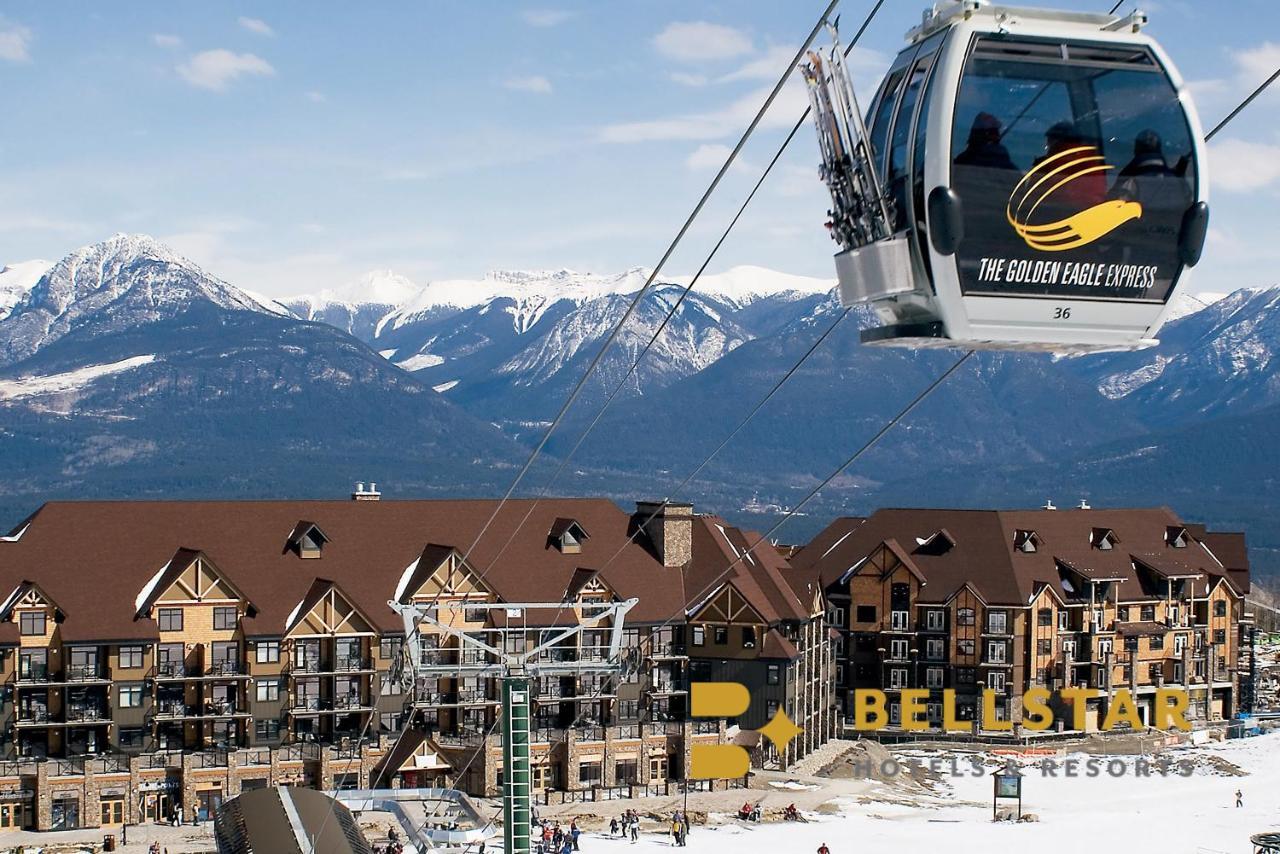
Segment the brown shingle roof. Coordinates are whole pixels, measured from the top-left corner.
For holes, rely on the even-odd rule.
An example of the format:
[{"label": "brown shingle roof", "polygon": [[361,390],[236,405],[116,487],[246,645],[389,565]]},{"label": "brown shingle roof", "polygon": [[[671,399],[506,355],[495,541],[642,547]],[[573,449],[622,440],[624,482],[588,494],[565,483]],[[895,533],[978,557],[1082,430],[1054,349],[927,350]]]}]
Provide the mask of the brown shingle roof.
[{"label": "brown shingle roof", "polygon": [[[423,555],[428,543],[449,544],[465,552],[497,504],[495,500],[385,501],[268,501],[50,502],[38,510],[18,542],[0,542],[0,597],[36,573],[41,585],[65,612],[64,637],[85,640],[155,638],[154,621],[134,619],[136,598],[148,580],[182,548],[202,551],[260,610],[244,622],[249,635],[282,635],[287,614],[306,595],[317,578],[333,579],[382,632],[402,632],[402,621],[387,605],[406,569]],[[606,563],[621,548],[603,578],[622,598],[640,598],[627,620],[652,625],[683,614],[684,586],[679,570],[664,568],[641,543],[626,545],[630,515],[606,499],[546,499],[541,502],[494,566],[490,565],[512,531],[530,508],[530,500],[508,501],[491,529],[470,555],[469,562],[503,601],[557,601],[580,566]],[[280,547],[301,518],[312,521],[332,537],[320,559],[304,560]],[[547,533],[557,517],[571,517],[593,532],[579,554],[565,555],[547,545]]]},{"label": "brown shingle roof", "polygon": [[693,520],[693,558],[687,570],[686,586],[691,598],[690,607],[698,605],[725,583],[731,583],[745,597],[767,622],[774,623],[783,620],[806,620],[811,616],[808,604],[798,596],[793,584],[806,584],[807,578],[788,578],[794,571],[787,560],[766,540],[748,550],[760,537],[757,533],[744,531],[730,526],[721,518],[714,516],[695,516]]},{"label": "brown shingle roof", "polygon": [[[943,603],[966,581],[991,604],[1028,604],[1042,583],[1060,591],[1059,563],[1070,565],[1088,578],[1123,578],[1119,591],[1120,600],[1147,598],[1132,555],[1144,555],[1143,561],[1207,572],[1222,572],[1214,556],[1195,539],[1186,549],[1175,549],[1166,542],[1167,527],[1184,523],[1168,508],[1132,509],[1019,510],[884,509],[865,519],[837,519],[792,560],[792,565],[829,585],[884,542],[914,544],[945,528],[956,544],[941,554],[927,554],[929,550],[909,549],[911,561],[929,582],[920,592],[921,603]],[[1123,545],[1107,550],[1095,548],[1090,539],[1095,528],[1111,529]],[[1039,544],[1036,552],[1019,552],[1014,546],[1018,531],[1035,532]],[[1196,595],[1203,595],[1203,583],[1197,580]]]}]

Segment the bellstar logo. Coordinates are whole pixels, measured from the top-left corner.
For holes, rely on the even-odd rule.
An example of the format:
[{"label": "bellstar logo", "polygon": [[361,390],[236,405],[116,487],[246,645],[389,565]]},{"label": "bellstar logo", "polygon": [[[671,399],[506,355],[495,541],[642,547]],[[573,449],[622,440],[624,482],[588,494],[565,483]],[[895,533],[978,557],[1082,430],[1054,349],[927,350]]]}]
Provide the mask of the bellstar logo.
[{"label": "bellstar logo", "polygon": [[[750,770],[750,756],[741,746],[733,744],[718,744],[710,745],[696,744],[692,746],[689,778],[694,779],[724,779],[742,777]],[[738,683],[714,683],[691,683],[691,713],[693,717],[713,717],[722,718],[735,717],[744,713],[750,705],[751,697],[746,687]],[[757,732],[774,744],[778,751],[783,753],[791,740],[804,731],[792,722],[780,707],[774,717]]]},{"label": "bellstar logo", "polygon": [[1112,169],[1095,147],[1086,145],[1071,148],[1045,158],[1026,174],[1011,193],[1006,212],[1009,223],[1031,248],[1048,252],[1062,251],[1087,245],[1109,233],[1124,223],[1142,217],[1142,206],[1137,202],[1117,199],[1099,202],[1069,217],[1052,222],[1032,225],[1031,221],[1039,206],[1054,193],[1063,190],[1063,195],[1070,195],[1071,185],[1090,175],[1098,175]]}]

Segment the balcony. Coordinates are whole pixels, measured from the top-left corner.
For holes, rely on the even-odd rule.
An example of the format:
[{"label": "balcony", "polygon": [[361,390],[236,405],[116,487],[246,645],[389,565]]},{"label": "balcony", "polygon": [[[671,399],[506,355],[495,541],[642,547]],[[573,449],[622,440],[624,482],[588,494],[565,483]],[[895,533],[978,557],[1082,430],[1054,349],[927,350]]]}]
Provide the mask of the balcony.
[{"label": "balcony", "polygon": [[577,735],[577,740],[581,742],[601,742],[605,741],[605,728],[597,724],[592,724],[574,728]]},{"label": "balcony", "polygon": [[104,722],[110,720],[105,708],[95,705],[71,705],[66,708],[65,717],[67,722],[85,723],[90,722]]},{"label": "balcony", "polygon": [[322,708],[322,700],[318,697],[305,696],[295,698],[290,702],[289,711],[296,713],[319,712]]},{"label": "balcony", "polygon": [[121,754],[114,753],[98,756],[90,760],[90,765],[95,774],[128,773],[129,769],[129,756]]},{"label": "balcony", "polygon": [[102,669],[97,665],[68,665],[65,669],[65,678],[67,682],[82,682],[103,681],[104,677],[102,673]]},{"label": "balcony", "polygon": [[334,672],[340,673],[344,673],[366,671],[372,671],[373,669],[371,660],[366,657],[360,656],[340,656],[335,659],[334,666]]},{"label": "balcony", "polygon": [[269,766],[271,762],[271,748],[267,747],[256,747],[236,751],[237,763],[238,766]]},{"label": "balcony", "polygon": [[540,726],[531,730],[530,736],[533,743],[545,744],[558,743],[565,740],[565,730],[552,726]]},{"label": "balcony", "polygon": [[288,671],[292,674],[318,674],[324,672],[331,672],[325,670],[321,662],[318,658],[292,662]]},{"label": "balcony", "polygon": [[719,721],[709,720],[695,720],[692,725],[693,734],[703,735],[708,734],[719,734]]},{"label": "balcony", "polygon": [[222,768],[228,767],[229,751],[223,750],[214,750],[193,753],[189,754],[191,767],[195,769]]},{"label": "balcony", "polygon": [[615,730],[615,738],[620,739],[639,739],[642,735],[642,725],[637,722],[623,723],[617,724]]},{"label": "balcony", "polygon": [[16,724],[20,726],[27,724],[45,724],[49,722],[50,716],[47,707],[19,707]]},{"label": "balcony", "polygon": [[361,709],[366,707],[359,695],[341,695],[332,699],[332,709],[341,711]]},{"label": "balcony", "polygon": [[220,676],[236,676],[244,674],[245,668],[239,661],[228,659],[214,661],[209,663],[205,670],[205,676],[215,677]]},{"label": "balcony", "polygon": [[182,679],[187,677],[187,668],[185,662],[181,661],[165,661],[156,663],[156,678],[160,680],[171,679]]},{"label": "balcony", "polygon": [[150,770],[174,768],[181,768],[183,752],[174,750],[145,754],[141,755],[141,768]]},{"label": "balcony", "polygon": [[18,684],[39,684],[51,681],[48,667],[44,665],[29,665],[20,669],[17,678]]},{"label": "balcony", "polygon": [[680,659],[687,658],[687,649],[683,643],[669,642],[658,642],[654,644],[650,657],[656,659]]}]

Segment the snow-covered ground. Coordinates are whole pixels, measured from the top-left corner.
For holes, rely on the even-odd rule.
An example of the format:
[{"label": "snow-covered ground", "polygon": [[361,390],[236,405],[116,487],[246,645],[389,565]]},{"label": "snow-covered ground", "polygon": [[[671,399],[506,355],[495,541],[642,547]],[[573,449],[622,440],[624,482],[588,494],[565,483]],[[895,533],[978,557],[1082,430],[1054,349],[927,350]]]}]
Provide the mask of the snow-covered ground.
[{"label": "snow-covered ground", "polygon": [[153,353],[128,358],[114,363],[87,366],[59,374],[20,377],[12,380],[0,380],[0,400],[9,400],[74,391],[88,385],[101,378],[127,371],[153,362],[156,357]]},{"label": "snow-covered ground", "polygon": [[[1135,757],[1124,757],[1125,776],[1082,776],[1073,779],[1044,777],[1035,769],[1028,769],[1024,784],[1023,811],[1038,815],[1038,823],[992,822],[992,781],[990,776],[947,778],[935,797],[883,791],[883,801],[875,796],[840,803],[837,815],[810,814],[810,823],[746,825],[734,822],[719,828],[696,829],[690,836],[691,854],[741,854],[745,851],[814,853],[825,842],[833,854],[872,854],[944,850],[956,854],[1010,851],[1061,854],[1080,852],[1160,852],[1164,854],[1249,854],[1249,835],[1280,827],[1280,735],[1276,734],[1166,753],[1171,760],[1192,760],[1196,767],[1192,776],[1134,777]],[[1239,767],[1246,776],[1226,774],[1215,756]],[[622,843],[601,840],[591,849],[621,848]],[[1242,790],[1244,807],[1234,807],[1234,792]],[[768,801],[784,803],[788,793],[778,791]],[[667,843],[655,837],[639,847]]]}]

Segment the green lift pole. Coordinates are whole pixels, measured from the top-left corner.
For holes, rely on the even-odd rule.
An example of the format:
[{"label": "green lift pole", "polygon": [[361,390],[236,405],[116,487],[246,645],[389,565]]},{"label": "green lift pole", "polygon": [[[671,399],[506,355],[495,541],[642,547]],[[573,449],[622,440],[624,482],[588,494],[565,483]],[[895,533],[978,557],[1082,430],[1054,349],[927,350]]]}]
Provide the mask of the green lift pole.
[{"label": "green lift pole", "polygon": [[532,803],[531,796],[529,678],[522,676],[507,676],[502,681],[502,716],[504,771],[503,795],[504,845],[505,854],[531,854]]}]

